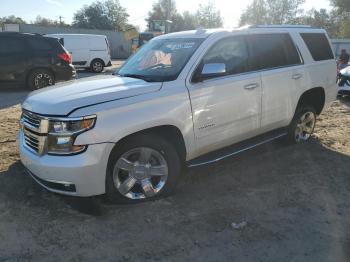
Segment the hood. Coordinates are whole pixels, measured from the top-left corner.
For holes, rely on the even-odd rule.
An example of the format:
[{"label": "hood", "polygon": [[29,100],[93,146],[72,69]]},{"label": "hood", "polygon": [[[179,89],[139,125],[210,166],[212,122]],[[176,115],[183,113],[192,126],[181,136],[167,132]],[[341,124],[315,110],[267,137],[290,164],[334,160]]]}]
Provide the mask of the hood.
[{"label": "hood", "polygon": [[30,93],[22,105],[24,109],[37,113],[47,115],[67,115],[74,109],[87,106],[124,98],[136,96],[160,90],[162,83],[157,82],[155,83],[145,82],[144,80],[110,75],[102,75],[104,76],[91,77],[83,79],[74,80],[49,87]]}]

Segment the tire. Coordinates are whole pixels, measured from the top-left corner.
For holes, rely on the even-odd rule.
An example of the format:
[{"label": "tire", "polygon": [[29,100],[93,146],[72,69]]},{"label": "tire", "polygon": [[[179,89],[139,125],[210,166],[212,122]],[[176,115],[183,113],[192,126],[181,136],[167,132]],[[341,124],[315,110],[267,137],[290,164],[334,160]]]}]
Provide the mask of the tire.
[{"label": "tire", "polygon": [[167,196],[174,190],[181,172],[181,162],[178,154],[174,146],[163,138],[152,134],[138,134],[116,145],[110,156],[106,176],[106,197],[110,202],[117,203],[137,203],[142,201],[154,199]]},{"label": "tire", "polygon": [[304,106],[297,109],[297,110],[295,114],[291,123],[288,128],[287,142],[290,144],[296,144],[303,143],[309,140],[314,130],[316,122],[316,112],[314,108],[310,106]]},{"label": "tire", "polygon": [[50,86],[55,84],[55,80],[54,76],[52,72],[46,69],[35,69],[37,70],[33,70],[28,76],[27,81],[27,87],[31,90],[37,90],[45,87]]},{"label": "tire", "polygon": [[100,59],[94,59],[91,63],[90,67],[91,71],[95,72],[96,73],[101,73],[103,71],[104,67],[104,62]]}]

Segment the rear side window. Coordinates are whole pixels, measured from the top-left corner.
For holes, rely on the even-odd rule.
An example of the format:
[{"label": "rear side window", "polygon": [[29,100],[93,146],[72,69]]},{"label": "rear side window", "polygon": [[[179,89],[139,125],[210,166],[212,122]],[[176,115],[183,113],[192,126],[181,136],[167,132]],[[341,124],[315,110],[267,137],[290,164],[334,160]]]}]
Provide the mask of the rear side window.
[{"label": "rear side window", "polygon": [[22,43],[20,38],[0,38],[0,54],[10,54],[21,53],[24,51],[24,47]]},{"label": "rear side window", "polygon": [[328,40],[324,33],[300,33],[301,36],[308,48],[312,56],[315,61],[320,61],[325,60],[334,59],[334,56]]},{"label": "rear side window", "polygon": [[53,45],[51,43],[49,39],[43,38],[30,38],[26,40],[31,48],[32,49],[36,51],[49,51],[53,49]]},{"label": "rear side window", "polygon": [[252,63],[251,64],[252,70],[259,70],[276,68],[295,65],[302,64],[302,60],[297,49],[292,40],[289,34],[285,33],[279,34],[256,34],[247,36],[249,47],[250,45],[251,57]]}]

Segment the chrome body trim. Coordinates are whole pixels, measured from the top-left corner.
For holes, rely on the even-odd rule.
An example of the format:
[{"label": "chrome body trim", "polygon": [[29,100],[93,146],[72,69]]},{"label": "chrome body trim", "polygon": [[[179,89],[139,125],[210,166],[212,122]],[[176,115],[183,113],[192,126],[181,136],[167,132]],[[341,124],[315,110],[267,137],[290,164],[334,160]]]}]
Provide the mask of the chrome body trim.
[{"label": "chrome body trim", "polygon": [[244,148],[233,152],[223,156],[216,158],[215,159],[200,163],[192,164],[188,166],[189,168],[194,167],[210,164],[220,161],[224,159],[238,154],[256,147],[272,141],[287,135],[287,132],[281,134],[268,139],[264,140],[260,142]]}]

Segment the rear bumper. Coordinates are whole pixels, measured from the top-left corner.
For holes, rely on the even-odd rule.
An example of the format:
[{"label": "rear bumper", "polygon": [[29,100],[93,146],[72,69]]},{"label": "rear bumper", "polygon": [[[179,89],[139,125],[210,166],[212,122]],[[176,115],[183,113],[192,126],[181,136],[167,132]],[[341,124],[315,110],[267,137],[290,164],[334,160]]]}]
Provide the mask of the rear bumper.
[{"label": "rear bumper", "polygon": [[106,67],[108,67],[112,66],[112,64],[110,60],[106,65]]},{"label": "rear bumper", "polygon": [[76,71],[73,65],[66,65],[68,66],[63,66],[57,67],[54,69],[55,75],[55,80],[58,81],[64,81],[71,80],[71,79],[76,77]]}]

